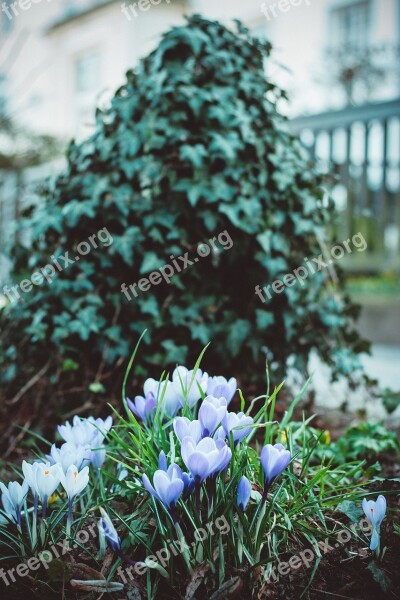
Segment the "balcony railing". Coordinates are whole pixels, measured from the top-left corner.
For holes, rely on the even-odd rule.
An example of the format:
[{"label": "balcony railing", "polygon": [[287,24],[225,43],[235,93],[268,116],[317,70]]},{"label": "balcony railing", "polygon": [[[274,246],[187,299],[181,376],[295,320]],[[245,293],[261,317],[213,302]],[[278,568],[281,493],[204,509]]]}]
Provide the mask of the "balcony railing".
[{"label": "balcony railing", "polygon": [[290,123],[292,130],[309,149],[312,158],[321,168],[335,177],[333,193],[340,215],[339,223],[335,236],[339,242],[361,231],[368,242],[368,250],[349,262],[347,267],[374,272],[389,269],[400,270],[400,98],[392,101],[356,107],[352,107],[294,119]]}]

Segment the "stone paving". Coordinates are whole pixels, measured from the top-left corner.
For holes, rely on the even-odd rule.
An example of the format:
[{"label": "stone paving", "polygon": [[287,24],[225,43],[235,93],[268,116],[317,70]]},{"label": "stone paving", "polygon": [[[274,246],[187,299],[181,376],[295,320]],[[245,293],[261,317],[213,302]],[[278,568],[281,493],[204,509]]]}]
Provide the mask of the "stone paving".
[{"label": "stone paving", "polygon": [[[316,393],[317,413],[320,408],[335,409],[341,408],[345,403],[348,413],[365,412],[367,417],[374,420],[386,420],[388,416],[381,401],[372,398],[363,390],[351,391],[345,382],[329,383],[329,367],[322,364],[315,354],[310,361],[310,372],[315,371],[313,383]],[[372,345],[372,356],[364,355],[362,361],[369,376],[378,380],[382,388],[390,388],[395,391],[400,391],[400,346]],[[400,405],[390,417],[391,424],[400,424]]]}]

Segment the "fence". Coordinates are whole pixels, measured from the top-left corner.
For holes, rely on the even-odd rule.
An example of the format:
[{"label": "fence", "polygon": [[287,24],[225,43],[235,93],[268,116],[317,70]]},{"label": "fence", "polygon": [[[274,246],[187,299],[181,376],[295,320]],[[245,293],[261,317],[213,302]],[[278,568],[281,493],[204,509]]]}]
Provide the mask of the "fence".
[{"label": "fence", "polygon": [[290,122],[291,129],[309,149],[312,157],[321,168],[335,176],[336,182],[332,193],[340,213],[337,237],[343,239],[356,231],[362,231],[368,242],[368,252],[359,254],[358,261],[352,260],[347,267],[362,271],[378,272],[387,269],[400,270],[400,246],[399,242],[400,222],[400,98],[389,102],[372,104],[297,118]]}]

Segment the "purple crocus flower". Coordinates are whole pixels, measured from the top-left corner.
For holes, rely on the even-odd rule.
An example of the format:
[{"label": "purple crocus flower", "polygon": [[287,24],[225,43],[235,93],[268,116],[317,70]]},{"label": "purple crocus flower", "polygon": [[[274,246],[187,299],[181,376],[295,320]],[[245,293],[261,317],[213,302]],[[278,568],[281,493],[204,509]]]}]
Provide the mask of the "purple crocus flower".
[{"label": "purple crocus flower", "polygon": [[245,438],[251,431],[252,426],[254,422],[252,417],[246,415],[242,412],[237,413],[231,412],[225,415],[222,421],[222,425],[229,440],[231,432],[232,433],[233,439],[235,445]]},{"label": "purple crocus flower", "polygon": [[251,492],[252,488],[249,480],[243,475],[240,480],[238,485],[237,496],[237,505],[244,513],[251,496]]},{"label": "purple crocus flower", "polygon": [[213,377],[209,377],[207,387],[207,395],[211,395],[215,397],[224,397],[227,401],[228,406],[236,392],[237,386],[237,382],[235,378],[231,377],[228,381],[225,377],[219,376],[215,376]]},{"label": "purple crocus flower", "polygon": [[184,489],[185,497],[189,496],[193,490],[195,482],[191,474],[183,472],[182,475],[182,479],[184,483]]},{"label": "purple crocus flower", "polygon": [[216,430],[216,431],[213,436],[214,441],[215,440],[220,439],[224,441],[226,440],[226,433],[222,425]]},{"label": "purple crocus flower", "polygon": [[263,498],[264,502],[267,497],[268,490],[273,482],[289,464],[291,459],[291,455],[289,451],[285,449],[282,444],[276,444],[274,445],[268,444],[262,448],[260,458],[262,467],[264,472],[265,482]]},{"label": "purple crocus flower", "polygon": [[99,522],[99,528],[104,534],[106,542],[110,549],[114,552],[119,553],[121,550],[121,541],[113,524],[111,520],[104,509],[100,507],[100,511],[102,516]]},{"label": "purple crocus flower", "polygon": [[207,396],[201,404],[198,415],[202,431],[202,437],[208,437],[212,435],[220,424],[227,413],[227,403],[226,399],[222,397],[218,398],[211,396]]},{"label": "purple crocus flower", "polygon": [[158,469],[163,471],[167,472],[168,468],[167,463],[167,459],[166,455],[164,451],[161,451],[159,455],[158,465]]},{"label": "purple crocus flower", "polygon": [[191,421],[186,417],[176,417],[173,423],[173,427],[176,435],[181,442],[186,437],[190,437],[197,443],[199,442],[202,436],[202,428],[199,420],[195,420]]},{"label": "purple crocus flower", "polygon": [[126,399],[129,408],[134,415],[146,424],[149,423],[155,411],[157,403],[153,392],[148,392],[147,397],[140,396],[136,396],[133,403],[129,398]]},{"label": "purple crocus flower", "polygon": [[200,484],[208,477],[221,471],[229,464],[231,457],[231,450],[222,439],[214,441],[211,437],[204,437],[197,445],[191,437],[185,437],[181,446],[181,452],[182,458],[192,475],[196,484]]},{"label": "purple crocus flower", "polygon": [[146,474],[142,475],[143,484],[147,491],[159,501],[164,504],[172,516],[174,521],[176,522],[175,508],[177,502],[184,490],[184,483],[181,468],[174,463],[170,465],[167,471],[162,470],[158,470],[154,473],[153,480],[154,488]]},{"label": "purple crocus flower", "polygon": [[386,512],[386,500],[383,495],[379,495],[376,502],[371,500],[363,499],[362,506],[364,512],[367,518],[370,522],[373,527],[372,535],[370,545],[370,550],[375,550],[379,547],[380,537],[380,526],[385,516]]}]

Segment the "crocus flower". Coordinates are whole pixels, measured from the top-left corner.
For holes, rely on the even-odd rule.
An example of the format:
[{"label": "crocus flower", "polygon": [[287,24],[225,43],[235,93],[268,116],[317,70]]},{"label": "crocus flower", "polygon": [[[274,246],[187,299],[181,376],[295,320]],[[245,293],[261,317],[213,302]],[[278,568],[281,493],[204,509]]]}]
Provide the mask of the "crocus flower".
[{"label": "crocus flower", "polygon": [[385,516],[386,512],[386,500],[383,495],[379,495],[376,502],[371,500],[363,499],[362,506],[364,512],[367,518],[370,522],[373,527],[372,535],[370,545],[370,550],[375,550],[379,547],[380,535],[380,527],[381,523]]},{"label": "crocus flower", "polygon": [[65,474],[58,464],[59,474],[61,484],[67,494],[68,500],[67,532],[69,535],[72,522],[73,506],[75,499],[85,488],[88,484],[89,480],[89,467],[85,466],[80,472],[76,466],[77,465],[71,465]]},{"label": "crocus flower", "polygon": [[202,436],[202,428],[199,420],[195,420],[191,421],[186,417],[175,417],[173,424],[174,431],[180,442],[186,437],[190,437],[197,443],[199,442]]},{"label": "crocus flower", "polygon": [[274,445],[268,444],[262,448],[260,459],[264,473],[265,481],[263,500],[264,502],[267,497],[267,493],[269,488],[273,482],[288,465],[291,459],[291,455],[289,451],[285,449],[282,444],[276,444]]},{"label": "crocus flower", "polygon": [[146,398],[151,394],[156,398],[156,402],[161,403],[164,413],[170,418],[174,417],[182,406],[182,398],[180,394],[177,394],[171,382],[166,380],[162,381],[158,381],[152,378],[148,378],[144,384],[144,394]]},{"label": "crocus flower", "polygon": [[96,433],[95,428],[89,423],[87,419],[81,419],[77,416],[75,416],[72,422],[72,426],[68,421],[63,425],[58,425],[58,431],[64,441],[72,444],[76,446],[85,446],[90,445],[93,438]]},{"label": "crocus flower", "polygon": [[219,376],[209,377],[207,387],[207,395],[211,395],[215,397],[222,397],[226,398],[228,406],[231,401],[236,391],[237,387],[237,382],[235,378],[231,377],[228,382],[225,377]]},{"label": "crocus flower", "polygon": [[181,452],[182,458],[192,475],[196,484],[203,482],[207,477],[211,476],[227,466],[231,458],[231,450],[223,440],[214,440],[209,437],[204,437],[197,445],[191,437],[185,437],[181,446]]},{"label": "crocus flower", "polygon": [[196,403],[202,396],[201,391],[205,394],[207,389],[208,378],[208,374],[202,372],[199,368],[194,375],[194,370],[189,371],[185,366],[178,366],[174,371],[172,377],[172,384],[175,392],[181,399],[182,406],[186,401],[190,409],[194,407]]},{"label": "crocus flower", "polygon": [[184,489],[185,497],[189,496],[192,491],[193,491],[194,487],[194,480],[191,474],[189,473],[182,472],[182,478],[184,485]]},{"label": "crocus flower", "polygon": [[35,500],[38,498],[39,494],[37,487],[36,480],[36,473],[39,463],[40,462],[34,462],[32,465],[23,460],[22,465],[22,471],[25,478],[25,482],[26,482],[31,490]]},{"label": "crocus flower", "polygon": [[95,470],[95,471],[99,471],[103,465],[105,461],[106,457],[106,450],[104,446],[101,446],[103,447],[93,449],[90,453],[89,455],[89,459]]},{"label": "crocus flower", "polygon": [[99,521],[99,528],[104,534],[107,544],[112,551],[119,553],[121,549],[121,541],[113,524],[111,520],[104,509],[100,507],[100,511],[102,516]]},{"label": "crocus flower", "polygon": [[67,495],[70,502],[72,503],[78,494],[79,494],[85,489],[89,482],[89,467],[85,466],[80,472],[76,465],[71,465],[65,474],[59,466],[59,475],[61,484],[65,491]]},{"label": "crocus flower", "polygon": [[246,476],[242,476],[240,480],[238,485],[237,496],[237,505],[244,513],[251,496],[251,492],[252,488],[250,483]]},{"label": "crocus flower", "polygon": [[135,416],[146,424],[150,422],[151,418],[155,411],[157,403],[153,392],[149,392],[145,397],[141,396],[136,396],[133,403],[128,397],[127,402],[129,408]]},{"label": "crocus flower", "polygon": [[168,470],[167,459],[166,455],[164,451],[161,451],[159,455],[158,466],[159,470],[162,470],[166,472]]},{"label": "crocus flower", "polygon": [[24,501],[29,489],[29,484],[25,481],[21,484],[15,481],[9,483],[7,487],[0,481],[0,489],[2,493],[2,502],[5,513],[9,516],[20,526],[21,520],[21,512]]},{"label": "crocus flower", "polygon": [[112,424],[112,417],[110,416],[104,420],[99,418],[95,419],[92,417],[85,419],[81,419],[75,415],[72,426],[68,421],[63,425],[58,426],[58,430],[61,436],[64,440],[77,446],[91,446],[94,444],[99,445],[103,442],[106,435],[111,428]]},{"label": "crocus flower", "polygon": [[207,396],[202,403],[200,407],[198,416],[202,430],[202,437],[208,437],[212,435],[220,424],[227,413],[227,402],[225,398],[216,398],[212,396]]},{"label": "crocus flower", "polygon": [[118,473],[118,481],[123,481],[129,475],[129,471],[125,468],[121,468]]},{"label": "crocus flower", "polygon": [[58,449],[55,444],[52,445],[50,454],[46,456],[51,464],[60,464],[65,474],[69,467],[74,464],[80,469],[83,462],[86,456],[86,451],[84,446],[77,446],[71,443],[66,442]]},{"label": "crocus flower", "polygon": [[180,467],[175,464],[171,464],[167,471],[162,470],[158,470],[153,474],[153,486],[145,473],[142,477],[143,484],[147,491],[159,501],[164,504],[171,514],[171,515],[176,523],[175,508],[177,502],[184,490],[184,483]]},{"label": "crocus flower", "polygon": [[[193,479],[190,474],[182,472],[178,466],[174,464],[179,470],[181,476],[184,484],[184,493],[185,491],[188,496],[193,489],[194,483]],[[161,451],[159,455],[158,466],[158,470],[166,472],[168,471],[167,458],[165,452]]]},{"label": "crocus flower", "polygon": [[[68,421],[63,425],[57,427],[60,434],[66,442],[76,447],[83,447],[85,450],[85,460],[92,463],[97,471],[103,464],[106,456],[105,449],[103,445],[104,439],[113,424],[111,415],[104,420],[99,418],[95,419],[91,417],[82,420],[75,415],[72,426]],[[82,461],[79,462],[79,455],[77,455],[76,460],[72,462],[79,469],[81,467]]]},{"label": "crocus flower", "polygon": [[33,493],[36,502],[36,497],[41,500],[43,518],[46,517],[48,499],[53,495],[60,482],[59,470],[61,469],[61,465],[51,465],[49,461],[45,463],[39,462],[34,462],[32,465],[23,460],[22,469],[26,480]]},{"label": "crocus flower", "polygon": [[214,440],[220,439],[224,441],[226,440],[226,433],[222,425],[215,431],[215,432],[213,436],[212,436]]},{"label": "crocus flower", "polygon": [[226,434],[229,440],[231,432],[232,433],[233,439],[235,445],[245,438],[251,431],[252,426],[254,422],[252,417],[246,415],[242,412],[237,413],[231,412],[225,415],[222,421],[222,425]]}]

